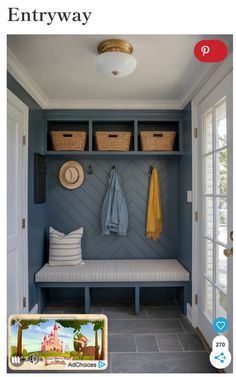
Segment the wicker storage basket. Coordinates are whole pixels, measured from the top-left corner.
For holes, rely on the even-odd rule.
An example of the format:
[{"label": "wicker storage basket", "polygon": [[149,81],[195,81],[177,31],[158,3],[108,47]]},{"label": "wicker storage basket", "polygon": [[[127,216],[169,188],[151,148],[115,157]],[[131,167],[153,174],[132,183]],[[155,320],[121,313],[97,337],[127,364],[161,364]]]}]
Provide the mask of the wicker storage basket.
[{"label": "wicker storage basket", "polygon": [[129,151],[130,145],[131,136],[131,132],[109,132],[99,131],[95,133],[97,150],[100,151]]},{"label": "wicker storage basket", "polygon": [[83,131],[51,131],[50,133],[52,142],[53,150],[57,151],[68,150],[73,150],[84,151],[86,143],[87,132]]},{"label": "wicker storage basket", "polygon": [[172,151],[174,147],[174,144],[176,133],[175,131],[142,131],[140,132],[141,140],[141,145],[142,151]]}]

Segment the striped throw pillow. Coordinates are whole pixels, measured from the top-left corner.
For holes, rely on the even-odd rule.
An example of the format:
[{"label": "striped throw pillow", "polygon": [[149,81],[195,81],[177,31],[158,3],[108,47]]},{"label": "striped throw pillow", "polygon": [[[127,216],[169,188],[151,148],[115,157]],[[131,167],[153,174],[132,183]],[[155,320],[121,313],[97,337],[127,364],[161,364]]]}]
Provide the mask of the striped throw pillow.
[{"label": "striped throw pillow", "polygon": [[82,227],[66,235],[58,231],[51,227],[49,229],[49,239],[50,243],[49,252],[49,266],[60,266],[77,265],[82,263],[82,259],[81,240],[83,233],[83,229]]}]

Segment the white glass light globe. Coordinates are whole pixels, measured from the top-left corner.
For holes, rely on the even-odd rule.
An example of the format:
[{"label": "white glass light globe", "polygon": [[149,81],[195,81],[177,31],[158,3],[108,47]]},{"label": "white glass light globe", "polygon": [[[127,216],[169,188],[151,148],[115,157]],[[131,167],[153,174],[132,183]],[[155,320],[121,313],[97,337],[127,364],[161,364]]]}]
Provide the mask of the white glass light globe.
[{"label": "white glass light globe", "polygon": [[111,51],[113,52],[106,52],[99,55],[98,56],[96,62],[96,66],[97,70],[99,73],[108,77],[115,78],[119,78],[124,77],[130,74],[135,70],[137,63],[135,58],[131,55],[127,53],[121,52],[117,52]]}]

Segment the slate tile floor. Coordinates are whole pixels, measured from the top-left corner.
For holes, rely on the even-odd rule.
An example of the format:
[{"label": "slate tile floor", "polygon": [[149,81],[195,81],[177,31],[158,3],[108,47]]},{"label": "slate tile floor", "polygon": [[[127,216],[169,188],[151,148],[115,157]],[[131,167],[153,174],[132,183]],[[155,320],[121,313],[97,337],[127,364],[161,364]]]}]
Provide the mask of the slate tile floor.
[{"label": "slate tile floor", "polygon": [[[130,303],[98,303],[92,307],[91,313],[102,313],[107,315],[108,319],[109,336],[108,340],[109,358],[109,366],[105,373],[215,373],[218,371],[210,365],[208,354],[187,318],[183,315],[175,302],[166,301],[159,303],[142,305],[141,313],[139,317],[134,316],[133,308]],[[52,314],[61,313],[69,314],[78,313],[83,313],[83,307],[78,304],[73,302],[61,304],[51,302],[45,309],[44,313]]]}]

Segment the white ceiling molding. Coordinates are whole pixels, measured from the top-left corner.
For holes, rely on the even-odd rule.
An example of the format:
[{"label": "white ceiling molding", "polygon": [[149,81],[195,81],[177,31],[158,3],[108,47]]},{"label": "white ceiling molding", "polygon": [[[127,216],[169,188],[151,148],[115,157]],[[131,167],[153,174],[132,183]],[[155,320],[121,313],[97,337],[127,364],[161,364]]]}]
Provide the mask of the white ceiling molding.
[{"label": "white ceiling molding", "polygon": [[41,89],[34,81],[31,77],[25,70],[24,68],[19,62],[9,48],[8,47],[7,54],[7,69],[8,71],[16,80],[28,93],[39,105],[42,109],[47,109],[48,99]]},{"label": "white ceiling molding", "polygon": [[194,80],[192,85],[186,94],[182,98],[175,100],[127,100],[57,100],[49,99],[26,71],[22,65],[13,54],[8,47],[8,56],[7,67],[8,71],[42,108],[43,109],[120,109],[161,110],[181,110],[192,100],[211,77],[220,70],[222,75],[226,69],[227,73],[232,65],[232,51],[222,63],[214,64],[210,70],[207,69],[207,65],[204,67],[199,78]]},{"label": "white ceiling molding", "polygon": [[115,109],[130,109],[153,110],[176,110],[180,109],[179,101],[172,100],[168,101],[140,100],[79,100],[63,101],[59,101],[49,100],[48,102],[47,109],[110,109],[108,110]]},{"label": "white ceiling molding", "polygon": [[186,95],[181,98],[179,102],[180,106],[180,109],[183,109],[189,102],[193,100],[194,97],[197,97],[198,93],[200,93],[202,88],[204,87],[207,82],[209,82],[217,75],[223,79],[230,71],[233,67],[233,54],[232,49],[230,50],[229,48],[229,54],[226,59],[222,62],[215,64],[211,67],[210,71],[206,72],[206,70],[203,70],[201,76],[197,82],[192,85]]},{"label": "white ceiling molding", "polygon": [[199,105],[210,92],[233,70],[233,52],[231,52],[227,57],[215,71],[207,81],[202,85],[200,89],[195,95],[192,99],[196,105]]}]

